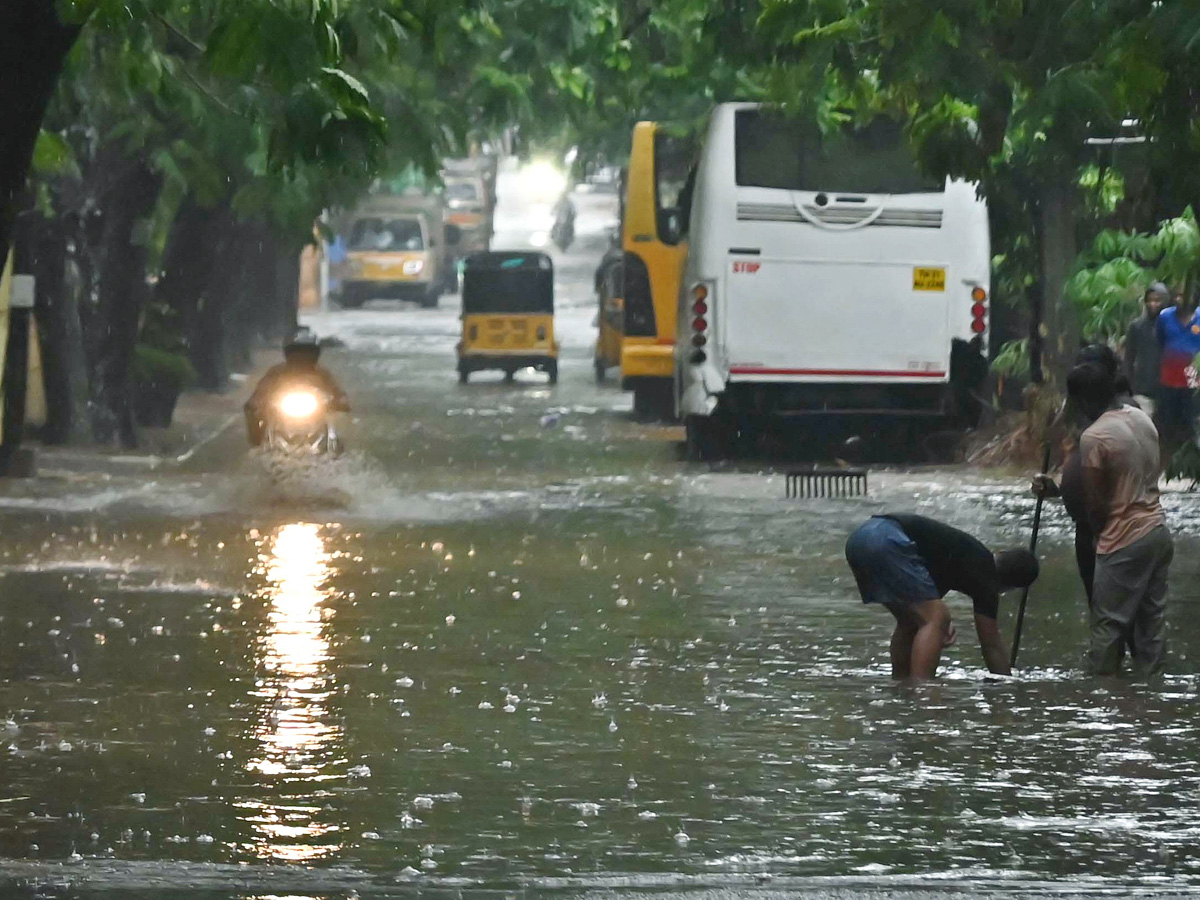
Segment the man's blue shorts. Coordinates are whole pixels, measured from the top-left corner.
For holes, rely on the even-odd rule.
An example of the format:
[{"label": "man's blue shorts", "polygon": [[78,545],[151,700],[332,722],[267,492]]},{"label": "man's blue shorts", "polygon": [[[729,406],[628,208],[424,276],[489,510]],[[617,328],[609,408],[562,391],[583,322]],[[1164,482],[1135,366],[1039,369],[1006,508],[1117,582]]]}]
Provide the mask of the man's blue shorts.
[{"label": "man's blue shorts", "polygon": [[938,590],[916,545],[897,522],[885,517],[875,516],[860,526],[848,537],[845,553],[864,603],[879,603],[889,608],[901,607],[942,597],[942,592]]}]

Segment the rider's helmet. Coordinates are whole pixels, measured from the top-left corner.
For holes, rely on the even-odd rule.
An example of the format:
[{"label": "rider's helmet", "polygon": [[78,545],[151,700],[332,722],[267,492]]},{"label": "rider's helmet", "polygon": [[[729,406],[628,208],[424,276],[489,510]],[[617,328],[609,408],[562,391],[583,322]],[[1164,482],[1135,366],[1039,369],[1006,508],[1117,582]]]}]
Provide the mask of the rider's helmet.
[{"label": "rider's helmet", "polygon": [[313,365],[318,361],[321,349],[317,335],[308,328],[300,328],[284,343],[283,350],[285,359],[289,362],[305,363]]}]

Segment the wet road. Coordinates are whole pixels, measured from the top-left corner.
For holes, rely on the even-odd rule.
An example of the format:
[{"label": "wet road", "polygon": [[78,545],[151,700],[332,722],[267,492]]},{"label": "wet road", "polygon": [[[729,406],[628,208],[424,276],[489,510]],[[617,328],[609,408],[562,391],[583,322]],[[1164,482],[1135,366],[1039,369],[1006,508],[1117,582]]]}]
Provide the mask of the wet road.
[{"label": "wet road", "polygon": [[[223,898],[284,892],[316,896],[491,888],[582,892],[663,886],[730,893],[768,876],[770,889],[823,895],[1023,893],[1123,894],[1200,886],[1200,717],[1197,707],[1200,518],[1195,497],[1167,496],[1178,540],[1171,601],[1172,674],[1158,686],[1086,680],[1078,668],[1086,632],[1064,515],[1050,510],[1044,575],[1031,602],[1019,679],[983,678],[966,603],[954,601],[961,635],[939,684],[896,687],[887,678],[888,617],[862,608],[841,554],[846,533],[866,515],[889,508],[933,513],[999,546],[1026,542],[1033,509],[1019,479],[951,469],[873,472],[869,498],[788,502],[779,474],[701,469],[677,461],[675,429],[632,422],[629,396],[592,380],[591,271],[603,247],[614,198],[580,196],[580,242],[558,260],[560,384],[531,373],[506,386],[497,372],[457,385],[453,352],[459,322],[453,298],[428,311],[389,305],[312,316],[313,328],[344,343],[327,357],[354,400],[347,459],[274,485],[231,431],[176,470],[0,485],[0,772],[0,877],[52,881],[83,872],[118,894],[164,882]],[[499,245],[543,242],[549,210],[520,203],[514,179],[503,182]],[[317,866],[280,880],[236,865],[290,862]]]}]

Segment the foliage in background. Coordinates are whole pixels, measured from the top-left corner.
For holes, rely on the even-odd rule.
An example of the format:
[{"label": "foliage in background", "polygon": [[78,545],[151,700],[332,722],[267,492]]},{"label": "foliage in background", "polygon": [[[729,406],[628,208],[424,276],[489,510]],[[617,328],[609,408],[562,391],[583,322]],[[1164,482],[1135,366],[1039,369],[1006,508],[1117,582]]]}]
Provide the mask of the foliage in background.
[{"label": "foliage in background", "polygon": [[1181,480],[1189,482],[1189,490],[1194,491],[1200,488],[1200,450],[1194,442],[1188,442],[1178,449],[1169,461],[1165,471],[1165,477],[1170,480]]},{"label": "foliage in background", "polygon": [[1142,296],[1150,283],[1161,280],[1172,289],[1190,290],[1195,287],[1200,269],[1200,233],[1193,210],[1189,206],[1181,216],[1162,222],[1155,233],[1129,232],[1110,230],[1101,232],[1077,262],[1077,271],[1068,283],[1068,295],[1079,311],[1085,339],[1112,342],[1122,337],[1130,321],[1138,314]]},{"label": "foliage in background", "polygon": [[1028,338],[1024,338],[1005,342],[996,354],[991,365],[992,371],[999,375],[1006,377],[1023,379],[1028,378],[1030,369],[1029,342]]}]

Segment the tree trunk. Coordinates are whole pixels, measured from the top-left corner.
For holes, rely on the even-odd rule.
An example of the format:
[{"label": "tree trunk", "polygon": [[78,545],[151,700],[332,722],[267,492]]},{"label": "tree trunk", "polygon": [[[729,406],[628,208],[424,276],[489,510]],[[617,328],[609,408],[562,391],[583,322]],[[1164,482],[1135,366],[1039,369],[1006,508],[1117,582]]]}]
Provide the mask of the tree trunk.
[{"label": "tree trunk", "polygon": [[87,366],[77,296],[68,285],[66,276],[68,235],[63,220],[50,221],[33,212],[19,220],[15,236],[17,268],[35,276],[35,317],[42,355],[47,409],[47,420],[41,436],[46,444],[64,444],[81,437],[89,391]]},{"label": "tree trunk", "polygon": [[0,261],[6,259],[11,245],[12,231],[40,127],[47,107],[53,95],[65,57],[78,36],[79,27],[64,25],[58,18],[56,4],[47,0],[3,0],[0,4],[0,122],[4,122],[4,133],[0,141]]},{"label": "tree trunk", "polygon": [[276,287],[275,300],[274,333],[264,336],[275,338],[282,338],[295,331],[298,319],[300,254],[305,242],[284,240],[276,242]]},{"label": "tree trunk", "polygon": [[1074,305],[1065,295],[1065,287],[1078,251],[1075,228],[1077,195],[1071,175],[1065,174],[1060,178],[1049,179],[1039,198],[1039,247],[1041,258],[1041,279],[1043,318],[1043,361],[1049,381],[1057,385],[1063,385],[1072,362],[1080,346],[1080,326]]},{"label": "tree trunk", "polygon": [[135,226],[153,210],[160,187],[159,179],[143,160],[137,160],[113,193],[111,203],[105,211],[103,255],[99,277],[101,335],[99,356],[97,440],[108,441],[116,436],[123,447],[132,448],[137,444],[132,395],[131,368],[139,333],[141,313],[150,294],[146,280],[147,248],[135,241]]},{"label": "tree trunk", "polygon": [[233,290],[230,314],[241,326],[230,330],[228,343],[231,365],[246,372],[252,367],[254,349],[272,329],[271,325],[274,313],[274,257],[265,253],[267,229],[262,222],[243,224],[244,235],[243,256],[239,279]]},{"label": "tree trunk", "polygon": [[203,207],[190,194],[183,202],[172,224],[165,248],[162,275],[155,292],[156,300],[174,312],[179,336],[189,349],[193,347],[196,334],[198,309],[201,298],[207,293],[219,267],[223,263],[218,254],[224,237],[223,230],[227,223],[227,215],[223,207]]},{"label": "tree trunk", "polygon": [[198,309],[196,339],[193,351],[193,359],[197,369],[200,388],[211,391],[221,391],[226,387],[229,373],[227,323],[237,318],[239,329],[248,330],[249,324],[233,314],[237,295],[244,277],[246,251],[243,225],[230,221],[220,240],[220,268],[209,284]]}]

